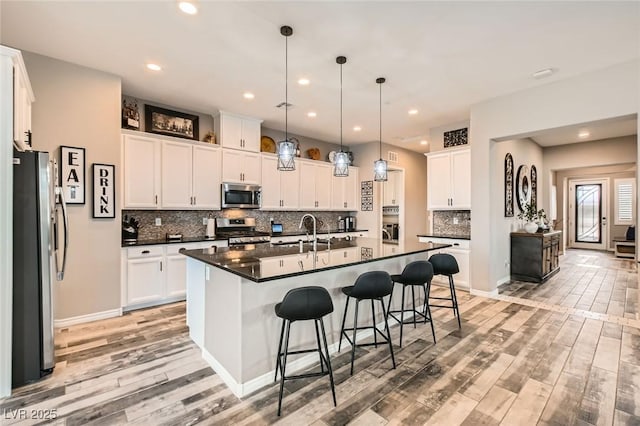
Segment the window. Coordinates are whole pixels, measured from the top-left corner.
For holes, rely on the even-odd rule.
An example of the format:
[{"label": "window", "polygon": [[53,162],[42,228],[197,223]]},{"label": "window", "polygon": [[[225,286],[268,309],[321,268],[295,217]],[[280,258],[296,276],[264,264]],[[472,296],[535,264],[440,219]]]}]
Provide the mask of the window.
[{"label": "window", "polygon": [[626,178],[624,179],[615,179],[614,183],[615,187],[615,212],[614,225],[635,225],[635,178]]}]

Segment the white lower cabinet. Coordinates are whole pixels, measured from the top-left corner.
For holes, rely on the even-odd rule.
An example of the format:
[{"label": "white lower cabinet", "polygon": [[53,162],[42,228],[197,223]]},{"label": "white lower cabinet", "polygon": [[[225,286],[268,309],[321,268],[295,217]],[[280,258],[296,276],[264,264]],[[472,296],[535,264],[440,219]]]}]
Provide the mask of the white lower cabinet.
[{"label": "white lower cabinet", "polygon": [[121,261],[122,263],[121,304],[124,310],[137,309],[186,299],[186,264],[187,258],[178,252],[183,249],[189,250],[213,247],[227,247],[227,240],[221,241],[209,241],[180,244],[176,243],[163,245],[139,246],[122,249]]},{"label": "white lower cabinet", "polygon": [[[453,275],[454,283],[456,288],[470,289],[471,287],[469,268],[470,262],[470,240],[427,237],[419,237],[419,242],[431,242],[441,244],[449,244],[453,246],[436,251],[429,252],[429,256],[430,256],[436,253],[446,253],[455,257],[458,264],[459,270],[458,274]],[[448,278],[441,276],[434,277],[434,281],[440,283],[448,283]]]}]

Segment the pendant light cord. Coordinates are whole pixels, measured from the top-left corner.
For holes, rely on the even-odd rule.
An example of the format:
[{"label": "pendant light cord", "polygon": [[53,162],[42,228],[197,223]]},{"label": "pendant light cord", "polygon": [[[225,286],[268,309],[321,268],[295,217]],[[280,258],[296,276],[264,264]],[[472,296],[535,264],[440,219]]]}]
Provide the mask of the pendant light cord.
[{"label": "pendant light cord", "polygon": [[285,107],[285,141],[289,141],[288,134],[288,37],[285,37]]},{"label": "pendant light cord", "polygon": [[340,141],[341,147],[340,151],[343,152],[343,79],[342,68],[343,64],[340,64]]},{"label": "pendant light cord", "polygon": [[381,93],[382,87],[382,83],[379,83],[379,141],[380,141],[379,145],[379,149],[380,159],[382,159],[381,151],[382,139],[381,141],[382,128],[381,101],[382,97]]}]

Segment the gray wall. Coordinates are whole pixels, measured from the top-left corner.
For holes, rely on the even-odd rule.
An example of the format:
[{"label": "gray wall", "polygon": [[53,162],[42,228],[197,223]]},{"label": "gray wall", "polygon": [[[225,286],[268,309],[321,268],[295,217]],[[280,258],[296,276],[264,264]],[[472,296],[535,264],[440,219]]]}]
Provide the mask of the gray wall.
[{"label": "gray wall", "polygon": [[120,308],[120,206],[116,205],[116,219],[92,219],[92,206],[91,163],[115,164],[117,186],[120,179],[120,133],[121,81],[117,76],[31,53],[24,52],[24,58],[37,101],[32,106],[33,149],[52,152],[58,158],[60,145],[85,148],[86,205],[69,205],[70,241],[66,274],[63,282],[54,282],[54,319],[63,319],[116,309]]}]

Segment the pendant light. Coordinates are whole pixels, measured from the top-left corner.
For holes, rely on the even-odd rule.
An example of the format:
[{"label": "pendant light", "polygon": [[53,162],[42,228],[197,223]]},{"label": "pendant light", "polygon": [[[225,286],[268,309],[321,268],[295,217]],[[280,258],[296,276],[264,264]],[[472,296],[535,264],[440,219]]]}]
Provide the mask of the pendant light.
[{"label": "pendant light", "polygon": [[379,131],[379,153],[380,159],[374,162],[374,180],[380,182],[387,181],[387,162],[382,159],[382,84],[385,83],[386,79],[382,77],[376,79],[376,82],[379,86],[379,124],[380,122]]},{"label": "pendant light", "polygon": [[276,151],[278,159],[277,164],[277,169],[280,171],[291,171],[295,170],[295,157],[296,149],[295,144],[288,136],[288,56],[288,37],[292,35],[294,30],[289,26],[283,26],[280,28],[280,32],[285,38],[285,103],[284,107],[285,111],[285,136],[284,140],[278,142]]},{"label": "pendant light", "polygon": [[349,158],[347,153],[343,151],[343,115],[342,92],[343,83],[342,80],[342,65],[347,62],[347,58],[343,56],[337,56],[336,61],[340,66],[340,151],[335,154],[334,159],[334,176],[341,177],[347,177],[349,174]]}]

